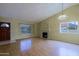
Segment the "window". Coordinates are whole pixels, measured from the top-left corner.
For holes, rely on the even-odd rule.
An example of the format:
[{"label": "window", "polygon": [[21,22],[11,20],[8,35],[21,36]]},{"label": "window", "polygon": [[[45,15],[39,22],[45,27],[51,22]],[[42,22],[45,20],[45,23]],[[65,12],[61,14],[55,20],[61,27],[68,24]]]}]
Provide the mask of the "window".
[{"label": "window", "polygon": [[78,27],[79,29],[78,25],[78,22],[77,21],[74,21],[70,22],[61,22],[60,25],[60,32],[63,33],[69,32],[73,33],[77,33],[79,31]]},{"label": "window", "polygon": [[20,25],[21,33],[26,34],[31,34],[31,25],[23,24]]}]

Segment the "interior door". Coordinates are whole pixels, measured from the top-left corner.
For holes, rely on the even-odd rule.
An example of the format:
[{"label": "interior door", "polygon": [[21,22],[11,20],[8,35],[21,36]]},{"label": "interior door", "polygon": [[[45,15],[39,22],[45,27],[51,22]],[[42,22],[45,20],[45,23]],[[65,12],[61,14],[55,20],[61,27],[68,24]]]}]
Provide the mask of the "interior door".
[{"label": "interior door", "polygon": [[10,23],[4,22],[0,22],[0,41],[3,41],[10,40]]},{"label": "interior door", "polygon": [[2,41],[2,31],[0,27],[0,41]]}]

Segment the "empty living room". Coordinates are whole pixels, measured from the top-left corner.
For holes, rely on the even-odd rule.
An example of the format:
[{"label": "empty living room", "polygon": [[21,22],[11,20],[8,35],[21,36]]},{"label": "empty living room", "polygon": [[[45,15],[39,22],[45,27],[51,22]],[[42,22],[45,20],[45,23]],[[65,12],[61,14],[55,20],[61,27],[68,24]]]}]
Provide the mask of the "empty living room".
[{"label": "empty living room", "polygon": [[0,56],[79,56],[79,4],[77,3],[0,3]]}]

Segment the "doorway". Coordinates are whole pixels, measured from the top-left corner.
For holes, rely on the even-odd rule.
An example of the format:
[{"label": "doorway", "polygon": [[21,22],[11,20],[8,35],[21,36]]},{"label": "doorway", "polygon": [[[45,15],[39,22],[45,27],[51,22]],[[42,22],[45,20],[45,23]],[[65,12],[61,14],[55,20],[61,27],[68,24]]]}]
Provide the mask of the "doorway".
[{"label": "doorway", "polygon": [[0,22],[0,41],[3,41],[10,40],[10,23],[8,22]]}]

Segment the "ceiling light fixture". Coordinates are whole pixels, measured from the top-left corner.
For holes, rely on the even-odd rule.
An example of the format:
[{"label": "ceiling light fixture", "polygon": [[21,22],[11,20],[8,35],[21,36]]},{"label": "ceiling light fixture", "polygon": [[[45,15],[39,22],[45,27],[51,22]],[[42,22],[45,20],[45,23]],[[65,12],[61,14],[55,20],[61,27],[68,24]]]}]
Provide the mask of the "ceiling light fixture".
[{"label": "ceiling light fixture", "polygon": [[69,17],[65,14],[64,13],[64,3],[61,4],[62,8],[62,15],[58,16],[58,19],[61,20],[65,20]]}]

